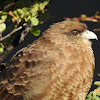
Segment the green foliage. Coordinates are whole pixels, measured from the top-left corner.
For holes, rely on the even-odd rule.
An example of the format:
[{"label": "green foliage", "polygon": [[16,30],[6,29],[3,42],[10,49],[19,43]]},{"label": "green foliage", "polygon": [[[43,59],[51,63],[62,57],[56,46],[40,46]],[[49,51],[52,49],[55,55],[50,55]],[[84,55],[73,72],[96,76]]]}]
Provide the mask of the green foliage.
[{"label": "green foliage", "polygon": [[97,81],[93,84],[99,86],[100,86],[100,81]]},{"label": "green foliage", "polygon": [[4,23],[0,23],[0,32],[2,33],[6,28],[6,24]]},{"label": "green foliage", "polygon": [[100,76],[99,72],[98,75],[99,76]]},{"label": "green foliage", "polygon": [[3,53],[4,51],[4,46],[1,42],[0,44],[0,53]]},{"label": "green foliage", "polygon": [[[19,23],[22,19],[22,18],[26,21],[24,22],[28,22],[30,20],[34,26],[32,19],[33,20],[36,21],[37,19],[37,21],[39,20],[34,17],[37,17],[40,12],[44,13],[43,12],[46,10],[44,9],[45,7],[49,2],[49,0],[47,0],[43,2],[39,1],[33,2],[35,3],[28,8],[25,7],[21,9],[16,9],[18,10],[13,11],[13,13],[9,15],[13,16],[13,19],[12,19],[15,23],[15,21],[19,21]],[[38,24],[37,23],[37,25],[38,25]]]},{"label": "green foliage", "polygon": [[90,92],[88,96],[86,97],[89,97],[85,100],[100,100],[100,88],[95,89],[94,91]]},{"label": "green foliage", "polygon": [[[25,7],[25,5],[26,0],[17,0],[13,5],[7,8],[2,10],[1,12],[0,10],[0,32],[1,38],[0,36],[0,41],[4,41],[2,42],[7,46],[9,46],[13,41],[13,40],[17,37],[13,35],[16,35],[12,33],[15,33],[18,28],[19,30],[23,28],[24,26],[27,30],[28,28],[27,34],[29,31],[36,36],[38,36],[40,33],[40,29],[37,28],[38,25],[43,23],[45,21],[50,18],[49,15],[45,14],[46,8],[45,10],[45,6],[47,6],[50,0],[34,0],[34,2],[31,0],[29,0],[28,4],[26,4],[27,7]],[[5,0],[7,1],[3,2],[4,5],[1,7],[3,8],[7,7],[8,4],[8,6],[13,3],[13,1],[9,1]],[[4,47],[1,46],[1,43],[0,46],[0,52],[1,54],[4,50]],[[7,38],[2,39],[2,36],[6,36],[2,34],[6,33],[7,32],[8,32],[9,32],[6,37]],[[10,24],[9,26],[8,24],[6,28],[6,21],[11,23]],[[22,36],[26,36],[27,35],[23,35],[20,33]],[[23,27],[19,29],[20,26]],[[23,29],[23,31],[22,34],[24,31]],[[8,34],[11,33],[10,35]],[[29,5],[30,4],[32,5]]]},{"label": "green foliage", "polygon": [[[94,84],[98,86],[95,90],[89,93],[89,95],[88,95],[86,100],[100,100],[100,81],[96,81]],[[99,73],[99,75],[100,75],[100,74]]]},{"label": "green foliage", "polygon": [[33,25],[33,26],[37,26],[39,23],[39,22],[38,18],[34,17],[31,17],[30,20]]},{"label": "green foliage", "polygon": [[[49,2],[49,0],[45,0],[44,2],[40,1],[35,0],[37,1],[34,2],[34,4],[27,8],[27,7],[22,8],[21,10],[21,8],[15,9],[17,10],[7,12],[1,11],[0,12],[0,22],[1,24],[5,22],[7,19],[7,17],[11,17],[13,22],[18,22],[19,24],[22,20],[23,19],[25,20],[23,21],[30,23],[30,22],[35,26],[37,26],[39,23],[39,21],[37,17],[38,17],[40,12],[43,13],[44,13],[45,9],[45,5],[46,7]],[[4,31],[5,30],[0,28],[0,30]]]},{"label": "green foliage", "polygon": [[31,31],[33,35],[38,36],[39,36],[41,31],[39,31],[41,30],[36,27],[33,27],[29,30]]},{"label": "green foliage", "polygon": [[7,17],[7,12],[0,11],[0,23],[4,23]]},{"label": "green foliage", "polygon": [[7,16],[7,12],[0,11],[0,33],[2,33],[6,28],[6,24],[4,23],[6,20]]}]

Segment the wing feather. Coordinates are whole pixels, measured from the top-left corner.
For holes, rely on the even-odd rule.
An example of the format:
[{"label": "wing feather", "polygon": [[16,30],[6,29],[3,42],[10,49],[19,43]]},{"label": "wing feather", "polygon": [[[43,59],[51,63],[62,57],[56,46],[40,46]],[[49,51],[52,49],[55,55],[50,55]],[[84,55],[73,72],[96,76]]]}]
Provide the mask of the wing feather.
[{"label": "wing feather", "polygon": [[35,79],[32,77],[39,77],[39,76],[45,69],[46,64],[43,59],[46,59],[46,51],[44,51],[41,49],[43,46],[42,44],[46,42],[42,42],[45,40],[41,40],[41,43],[39,40],[34,43],[26,47],[18,52],[11,60],[7,67],[1,72],[0,79],[0,98],[2,98],[2,100],[9,100],[10,97],[10,100],[20,100],[19,98],[21,98],[21,99],[22,100],[22,95],[23,95],[26,90],[27,92],[27,89],[25,88],[28,83],[29,85],[30,80]]}]

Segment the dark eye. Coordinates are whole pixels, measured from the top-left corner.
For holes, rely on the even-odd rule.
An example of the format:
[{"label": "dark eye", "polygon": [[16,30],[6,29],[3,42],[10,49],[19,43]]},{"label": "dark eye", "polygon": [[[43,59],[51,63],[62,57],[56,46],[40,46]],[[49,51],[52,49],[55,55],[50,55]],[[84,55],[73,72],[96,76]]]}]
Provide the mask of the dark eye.
[{"label": "dark eye", "polygon": [[72,31],[72,33],[74,36],[78,35],[79,32],[77,31]]}]

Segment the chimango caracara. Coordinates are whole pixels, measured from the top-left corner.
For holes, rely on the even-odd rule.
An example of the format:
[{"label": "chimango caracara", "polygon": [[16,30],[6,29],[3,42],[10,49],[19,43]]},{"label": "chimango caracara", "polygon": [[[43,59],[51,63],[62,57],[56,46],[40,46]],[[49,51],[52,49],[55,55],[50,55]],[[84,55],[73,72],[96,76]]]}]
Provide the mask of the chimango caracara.
[{"label": "chimango caracara", "polygon": [[44,32],[43,36],[36,41],[19,51],[11,60],[5,69],[1,72],[0,79],[0,100],[85,100],[85,98],[91,86],[92,82],[93,75],[95,63],[94,62],[94,57],[93,53],[89,39],[97,39],[97,36],[92,32],[88,30],[87,31],[87,26],[85,24],[71,21],[65,21],[54,24],[49,29]]}]

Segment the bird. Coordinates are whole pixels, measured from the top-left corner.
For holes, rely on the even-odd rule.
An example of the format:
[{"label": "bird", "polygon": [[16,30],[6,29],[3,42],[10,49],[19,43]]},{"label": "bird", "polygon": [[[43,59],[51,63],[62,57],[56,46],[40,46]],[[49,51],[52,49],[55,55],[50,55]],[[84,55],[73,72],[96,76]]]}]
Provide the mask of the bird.
[{"label": "bird", "polygon": [[18,51],[11,59],[6,65],[6,69],[5,67],[1,72],[0,77],[0,100],[85,100],[87,94],[92,84],[95,65],[95,60],[93,52],[91,45],[92,45],[90,39],[98,39],[96,34],[93,32],[88,30],[88,29],[85,23],[78,22],[65,20],[60,22],[55,23],[48,28],[44,33],[43,31],[43,35],[32,43]]}]

